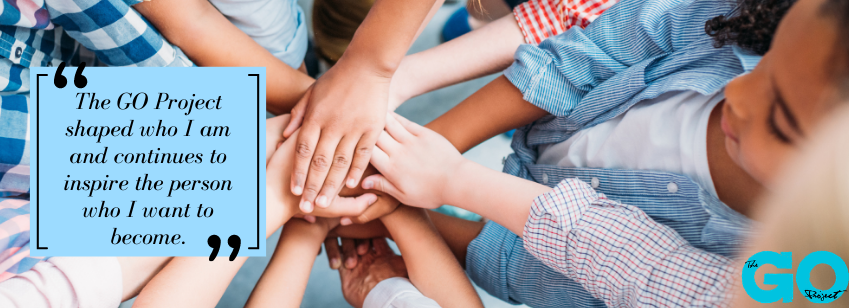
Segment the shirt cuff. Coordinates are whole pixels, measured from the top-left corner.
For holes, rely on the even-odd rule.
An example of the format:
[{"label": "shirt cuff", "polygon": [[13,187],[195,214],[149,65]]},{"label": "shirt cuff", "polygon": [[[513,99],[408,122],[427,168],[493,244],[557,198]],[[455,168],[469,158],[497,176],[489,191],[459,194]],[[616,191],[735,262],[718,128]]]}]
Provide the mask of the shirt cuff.
[{"label": "shirt cuff", "polygon": [[576,102],[580,101],[588,89],[578,89],[564,74],[560,73],[558,66],[549,50],[556,47],[555,44],[549,43],[553,40],[548,40],[538,46],[527,44],[520,45],[515,54],[513,64],[504,71],[504,75],[512,84],[518,88],[523,95],[524,100],[546,111],[555,116],[561,117],[569,115],[574,108]]},{"label": "shirt cuff", "polygon": [[365,308],[382,308],[393,307],[392,303],[397,298],[405,294],[416,294],[424,297],[420,292],[407,278],[399,277],[393,277],[379,282],[369,293],[366,297],[363,306]]}]

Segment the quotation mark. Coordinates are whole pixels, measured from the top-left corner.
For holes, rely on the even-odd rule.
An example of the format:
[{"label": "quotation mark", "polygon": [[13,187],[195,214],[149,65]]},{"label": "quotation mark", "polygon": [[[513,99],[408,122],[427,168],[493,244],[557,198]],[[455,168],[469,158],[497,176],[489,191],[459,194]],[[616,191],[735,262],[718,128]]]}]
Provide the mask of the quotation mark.
[{"label": "quotation mark", "polygon": [[[58,88],[64,88],[67,84],[67,78],[62,75],[62,73],[66,65],[65,62],[61,62],[56,71],[54,78],[54,85]],[[81,89],[87,86],[87,78],[81,74],[85,67],[86,63],[82,62],[78,67],[76,72],[74,76],[74,83],[76,87]]]},{"label": "quotation mark", "polygon": [[[213,261],[217,256],[220,249],[221,244],[221,240],[219,236],[215,235],[210,235],[207,241],[209,246],[213,249],[209,257],[209,261]],[[228,239],[228,247],[234,248],[229,257],[229,261],[233,261],[238,254],[241,244],[241,238],[237,235],[231,235]]]}]

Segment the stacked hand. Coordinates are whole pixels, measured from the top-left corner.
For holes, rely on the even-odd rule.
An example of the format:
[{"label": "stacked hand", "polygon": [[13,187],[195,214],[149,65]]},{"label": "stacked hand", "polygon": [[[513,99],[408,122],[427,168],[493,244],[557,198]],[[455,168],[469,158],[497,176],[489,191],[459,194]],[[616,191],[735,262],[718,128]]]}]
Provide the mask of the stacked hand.
[{"label": "stacked hand", "polygon": [[340,268],[339,272],[342,283],[342,289],[344,297],[348,303],[357,308],[362,307],[366,297],[373,288],[383,280],[395,277],[407,277],[407,272],[405,264],[401,256],[396,255],[391,249],[384,238],[376,238],[372,240],[373,249],[366,252],[362,257],[361,261],[354,267],[349,269],[344,267]]},{"label": "stacked hand", "polygon": [[381,133],[377,143],[377,147],[370,162],[382,173],[369,176],[363,180],[363,188],[385,192],[408,205],[433,209],[445,204],[449,204],[453,175],[466,166],[467,161],[448,140],[437,133],[412,122],[392,112],[387,118],[386,130]]},{"label": "stacked hand", "polygon": [[300,126],[300,135],[296,137],[294,163],[289,188],[293,194],[302,196],[299,206],[304,213],[310,213],[316,208],[328,208],[344,185],[350,188],[356,187],[366,168],[379,133],[383,129],[391,76],[382,76],[362,67],[357,67],[349,61],[340,61],[337,65],[328,70],[308,91],[292,111],[292,120],[287,126],[283,135],[289,138]]}]

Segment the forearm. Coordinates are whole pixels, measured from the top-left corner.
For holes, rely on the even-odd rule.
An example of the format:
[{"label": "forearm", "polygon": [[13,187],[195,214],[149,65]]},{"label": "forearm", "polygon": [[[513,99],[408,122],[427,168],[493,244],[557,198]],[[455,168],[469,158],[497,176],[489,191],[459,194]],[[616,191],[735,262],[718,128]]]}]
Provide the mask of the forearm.
[{"label": "forearm", "polygon": [[390,215],[384,216],[381,220],[392,235],[406,263],[409,276],[414,285],[427,297],[433,299],[443,307],[482,307],[479,297],[449,249],[431,223],[425,210],[402,206]]},{"label": "forearm", "polygon": [[528,124],[548,114],[547,112],[525,101],[522,97],[522,93],[503,76],[501,76],[491,82],[450,110],[425,126],[440,134],[450,141],[460,152],[464,152],[481,143],[499,134]]},{"label": "forearm", "polygon": [[173,44],[179,47],[199,66],[266,67],[267,101],[267,109],[274,114],[287,113],[298,101],[314,80],[310,77],[279,60],[230,22],[206,0],[177,1],[171,0],[159,0],[155,1],[145,1],[132,7],[146,18]]},{"label": "forearm", "polygon": [[515,50],[525,41],[513,15],[509,15],[502,18],[481,28],[430,49],[407,56],[403,59],[392,81],[392,87],[398,87],[394,90],[399,96],[399,103],[416,96],[451,85],[481,77],[504,70],[512,63]]},{"label": "forearm", "polygon": [[238,257],[232,262],[225,256],[220,256],[211,262],[205,257],[176,257],[171,260],[166,267],[155,276],[141,292],[134,302],[134,307],[215,307],[232,279],[247,259],[247,257]]},{"label": "forearm", "polygon": [[296,219],[287,223],[284,227],[277,246],[269,264],[266,268],[247,302],[246,307],[299,307],[303,296],[316,255],[326,235],[320,227],[301,220]]},{"label": "forearm", "polygon": [[440,234],[457,260],[464,269],[468,245],[479,235],[484,226],[484,222],[471,221],[429,210],[428,214],[434,226]]},{"label": "forearm", "polygon": [[389,77],[393,75],[399,64],[419,32],[427,21],[431,11],[435,6],[441,4],[443,0],[408,1],[376,0],[369,13],[357,30],[351,42],[340,60],[339,64],[347,62],[357,65],[363,65],[374,73]]},{"label": "forearm", "polygon": [[470,161],[466,160],[454,174],[456,175],[446,183],[445,198],[448,204],[462,208],[478,214],[491,220],[508,229],[517,235],[521,236],[535,197],[552,190],[547,186],[490,169]]},{"label": "forearm", "polygon": [[[626,306],[635,303],[657,307],[680,306],[720,306],[727,303],[730,295],[728,291],[738,275],[728,258],[700,250],[692,246],[672,229],[654,221],[644,212],[636,207],[612,201],[597,193],[587,184],[577,179],[567,179],[557,185],[555,189],[538,197],[534,201],[524,231],[524,247],[546,265],[581,283],[592,295],[612,307]],[[680,277],[698,277],[697,279],[669,280],[670,272]],[[664,290],[661,297],[656,290]]]}]

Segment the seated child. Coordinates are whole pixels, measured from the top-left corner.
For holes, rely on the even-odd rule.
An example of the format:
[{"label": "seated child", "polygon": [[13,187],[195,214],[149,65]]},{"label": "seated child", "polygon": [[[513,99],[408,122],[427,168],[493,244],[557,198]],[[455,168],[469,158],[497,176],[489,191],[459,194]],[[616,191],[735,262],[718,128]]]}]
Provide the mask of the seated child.
[{"label": "seated child", "polygon": [[[841,43],[849,8],[844,2],[831,0],[801,0],[786,14],[775,5],[768,8],[773,15],[767,21],[748,18],[765,12],[749,11],[740,18],[754,22],[769,31],[778,31],[764,42],[742,35],[731,36],[742,46],[767,53],[751,73],[742,75],[725,85],[721,102],[713,105],[703,121],[706,148],[695,152],[707,161],[710,178],[721,203],[700,185],[698,172],[685,177],[659,171],[641,170],[639,166],[613,166],[583,167],[594,164],[591,159],[578,160],[579,167],[565,166],[562,158],[546,166],[538,162],[544,154],[516,152],[520,155],[537,155],[537,161],[522,166],[507,164],[506,169],[519,168],[519,174],[556,187],[552,190],[546,185],[498,173],[463,159],[448,140],[402,119],[387,124],[387,134],[382,135],[372,162],[384,174],[365,179],[363,185],[388,192],[405,203],[429,208],[448,203],[480,214],[503,226],[488,224],[462,254],[473,278],[487,289],[512,300],[527,300],[544,305],[527,286],[544,287],[548,305],[570,294],[570,300],[593,305],[593,300],[582,295],[583,291],[611,306],[661,306],[720,305],[728,303],[727,291],[736,277],[731,260],[748,222],[741,212],[750,215],[752,190],[759,191],[759,186],[773,187],[777,172],[824,117],[845,99],[844,85],[849,81],[849,49]],[[561,119],[580,120],[571,116],[538,122],[520,131],[518,142],[538,142],[543,124],[553,130]],[[605,127],[607,120],[557,138],[549,148],[581,139],[581,133],[598,129],[615,131],[618,127]],[[642,106],[636,105],[611,118],[621,125]],[[638,156],[661,146],[646,147],[631,146],[628,155]],[[711,28],[722,38],[729,34],[722,18]],[[540,262],[570,278],[562,281],[536,265]],[[651,134],[658,124],[655,120],[631,135]],[[459,243],[451,244],[453,238],[468,238],[468,234],[443,234],[451,247],[465,247]],[[669,280],[668,273],[675,273],[683,279]],[[812,47],[800,52],[797,43]],[[680,166],[679,162],[670,167],[651,167],[663,170]],[[681,94],[657,96],[669,100]],[[560,150],[562,156],[572,150],[567,147]],[[579,283],[581,289],[571,289],[571,283]],[[711,106],[711,99],[704,99],[702,105]],[[529,261],[526,249],[537,258]],[[509,289],[497,286],[509,281]],[[687,197],[701,200],[694,205]],[[593,142],[608,143],[608,137]],[[745,189],[743,197],[736,189]],[[697,208],[705,214],[700,219]],[[721,43],[737,42],[719,39]],[[547,105],[553,109],[563,106]]]},{"label": "seated child", "polygon": [[[793,267],[786,269],[771,269],[766,272],[780,274],[801,274],[800,261],[815,252],[830,252],[841,258],[844,263],[849,259],[849,214],[849,200],[846,189],[849,185],[849,136],[849,102],[843,102],[826,124],[819,127],[809,143],[802,148],[802,152],[784,172],[767,198],[762,199],[755,211],[755,216],[759,224],[757,232],[748,239],[744,252],[735,263],[739,266],[745,266],[745,261],[761,251],[792,252]],[[822,304],[830,298],[818,298],[811,295],[838,295],[838,299],[831,302],[832,306],[845,306],[847,302],[846,285],[842,285],[834,279],[839,270],[839,265],[834,268],[830,266],[815,266],[810,272],[811,287],[822,288],[816,293],[800,284],[794,291],[792,303],[783,303],[789,307],[808,307]],[[766,307],[770,304],[757,303],[738,282],[735,286],[734,307]],[[764,270],[755,274],[755,281],[763,286]],[[764,266],[760,260],[758,266]]]}]

